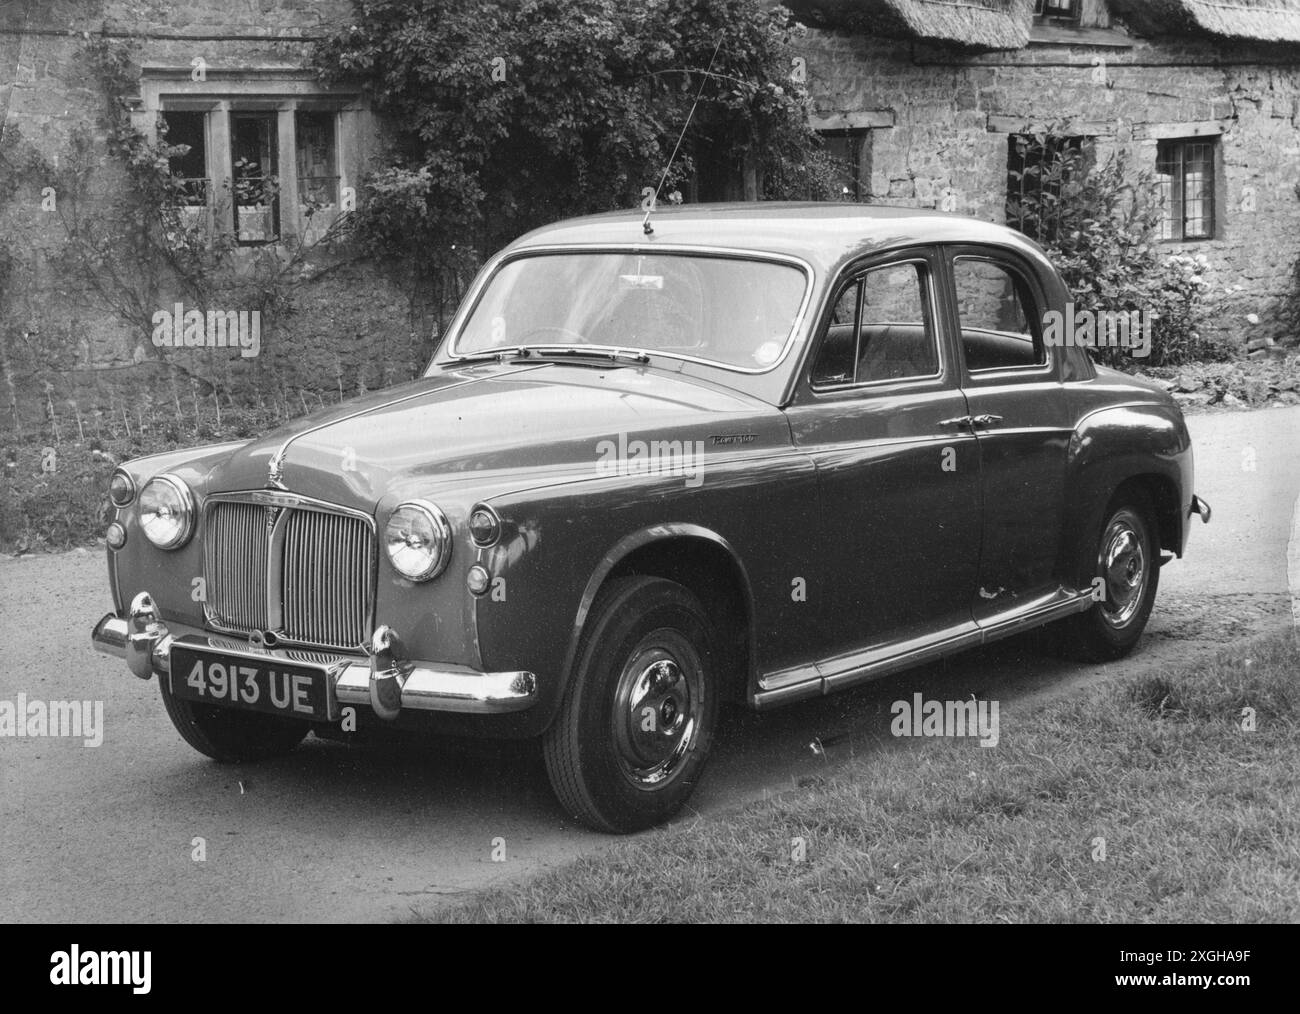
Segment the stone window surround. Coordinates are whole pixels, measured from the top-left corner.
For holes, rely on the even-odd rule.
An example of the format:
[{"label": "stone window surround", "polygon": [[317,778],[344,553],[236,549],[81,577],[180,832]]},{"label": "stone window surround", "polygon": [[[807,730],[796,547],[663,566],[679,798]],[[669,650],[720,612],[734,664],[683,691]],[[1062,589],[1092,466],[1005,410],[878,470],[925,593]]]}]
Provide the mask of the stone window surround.
[{"label": "stone window surround", "polygon": [[[340,194],[348,187],[357,188],[362,164],[366,112],[357,92],[323,85],[314,72],[297,67],[205,68],[203,81],[193,81],[191,67],[144,65],[141,72],[140,95],[131,102],[132,121],[152,142],[157,140],[157,118],[169,110],[226,114],[232,111],[274,111],[277,115],[278,154],[280,189],[280,239],[302,235],[303,226],[298,196],[295,117],[297,111],[332,111],[337,115],[335,145]],[[207,160],[212,194],[225,193],[233,182],[229,115],[209,115]],[[212,212],[221,218],[212,224],[222,232],[234,233],[234,208],[215,204]]]},{"label": "stone window surround", "polygon": [[[1194,121],[1127,122],[1126,140],[1117,136],[1118,121],[1089,121],[1078,118],[1055,124],[1057,133],[1085,135],[1097,146],[1093,153],[1096,157],[1122,143],[1133,145],[1135,157],[1134,165],[1154,169],[1160,140],[1189,140],[1203,139],[1215,145],[1214,221],[1212,237],[1200,239],[1162,239],[1161,244],[1192,247],[1228,239],[1228,176],[1224,159],[1224,142],[1231,131],[1234,121],[1232,117]],[[1049,132],[1053,124],[1017,116],[990,114],[987,119],[987,130],[991,133],[1011,134]]]},{"label": "stone window surround", "polygon": [[[819,134],[842,135],[860,135],[860,143],[865,147],[873,145],[875,140],[873,131],[891,129],[895,124],[895,112],[891,109],[851,111],[821,111],[809,116],[809,126]],[[859,178],[860,194],[857,200],[868,201],[872,198],[872,181],[869,173],[866,179]]]},{"label": "stone window surround", "polygon": [[1203,141],[1211,146],[1212,193],[1210,201],[1210,231],[1208,236],[1186,237],[1179,235],[1162,238],[1161,243],[1165,245],[1189,246],[1207,243],[1224,238],[1227,207],[1227,193],[1222,140],[1224,131],[1213,124],[1166,124],[1144,132],[1141,139],[1144,165],[1151,168],[1156,166],[1161,141],[1188,144]]}]

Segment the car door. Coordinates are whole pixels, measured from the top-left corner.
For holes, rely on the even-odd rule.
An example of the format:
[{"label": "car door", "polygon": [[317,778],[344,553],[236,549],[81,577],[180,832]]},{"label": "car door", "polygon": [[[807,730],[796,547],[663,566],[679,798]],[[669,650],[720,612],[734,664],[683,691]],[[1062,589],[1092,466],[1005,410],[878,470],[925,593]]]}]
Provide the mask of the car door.
[{"label": "car door", "polygon": [[976,436],[955,422],[969,414],[938,307],[936,251],[924,248],[902,251],[857,265],[842,275],[818,329],[794,401],[787,410],[794,442],[816,462],[819,496],[820,573],[807,584],[808,608],[819,610],[821,636],[826,647],[820,672],[829,679],[862,664],[864,652],[878,659],[945,631],[957,633],[974,630],[970,608],[978,568],[981,513]]},{"label": "car door", "polygon": [[1064,479],[1071,429],[1056,351],[1042,340],[1046,293],[1034,270],[1012,252],[989,246],[954,246],[946,248],[945,269],[949,276],[950,310],[955,327],[961,379],[978,445],[980,479],[984,506],[978,584],[972,607],[976,621],[986,626],[995,619],[1039,607],[1060,594],[1059,562],[1064,506]]}]

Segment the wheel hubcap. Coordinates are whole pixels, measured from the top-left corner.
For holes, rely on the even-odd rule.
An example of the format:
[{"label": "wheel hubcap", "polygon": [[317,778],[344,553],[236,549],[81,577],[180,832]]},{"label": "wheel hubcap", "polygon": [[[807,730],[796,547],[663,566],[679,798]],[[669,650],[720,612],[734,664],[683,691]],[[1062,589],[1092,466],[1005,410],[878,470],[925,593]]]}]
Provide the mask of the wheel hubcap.
[{"label": "wheel hubcap", "polygon": [[1103,604],[1102,615],[1112,627],[1122,627],[1132,619],[1142,604],[1147,580],[1147,564],[1146,551],[1138,522],[1126,511],[1112,519],[1102,540],[1101,575],[1105,583],[1106,598]]},{"label": "wheel hubcap", "polygon": [[616,753],[622,773],[639,787],[654,787],[675,776],[695,746],[700,710],[704,700],[701,662],[691,643],[675,631],[662,629],[648,636],[633,650],[619,676],[615,697],[613,719]]}]

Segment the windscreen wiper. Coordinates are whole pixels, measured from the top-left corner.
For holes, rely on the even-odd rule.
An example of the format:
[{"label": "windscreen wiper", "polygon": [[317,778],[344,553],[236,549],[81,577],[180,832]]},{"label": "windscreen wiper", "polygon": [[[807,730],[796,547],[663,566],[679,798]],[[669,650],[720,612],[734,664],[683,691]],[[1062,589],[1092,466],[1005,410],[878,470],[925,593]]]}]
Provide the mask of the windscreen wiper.
[{"label": "windscreen wiper", "polygon": [[640,363],[648,363],[651,357],[643,351],[626,349],[585,349],[569,347],[552,348],[529,346],[521,346],[513,348],[500,349],[458,356],[456,362],[504,361],[509,360],[544,359],[553,357],[566,358],[589,358],[606,359],[612,362],[624,360]]}]

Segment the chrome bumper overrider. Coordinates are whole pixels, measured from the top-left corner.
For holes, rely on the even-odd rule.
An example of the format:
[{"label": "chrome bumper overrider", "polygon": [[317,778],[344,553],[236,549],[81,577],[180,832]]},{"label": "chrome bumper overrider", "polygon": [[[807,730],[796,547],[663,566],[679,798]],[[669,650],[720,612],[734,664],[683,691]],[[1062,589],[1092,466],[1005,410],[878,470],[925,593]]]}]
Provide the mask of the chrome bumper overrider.
[{"label": "chrome bumper overrider", "polygon": [[[487,672],[460,666],[407,660],[400,638],[390,627],[380,626],[372,636],[366,660],[343,656],[324,656],[320,663],[332,681],[334,697],[341,704],[369,705],[380,718],[393,719],[404,709],[478,713],[484,714],[520,711],[536,701],[536,678],[530,671]],[[160,619],[150,595],[142,592],[135,597],[125,617],[107,613],[95,626],[91,640],[97,651],[125,659],[130,670],[141,679],[169,673],[171,647],[175,644],[205,648],[225,654],[265,660],[267,656],[293,660],[285,650],[231,646],[231,636],[209,636],[202,632],[174,633]]]}]

